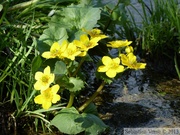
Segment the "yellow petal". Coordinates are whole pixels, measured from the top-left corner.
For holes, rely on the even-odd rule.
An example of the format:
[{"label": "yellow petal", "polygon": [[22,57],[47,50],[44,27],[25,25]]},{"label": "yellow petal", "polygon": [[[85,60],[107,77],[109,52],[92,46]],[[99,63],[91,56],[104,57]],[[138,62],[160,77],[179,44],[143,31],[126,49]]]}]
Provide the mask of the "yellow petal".
[{"label": "yellow petal", "polygon": [[61,45],[60,48],[61,52],[64,52],[66,49],[68,45],[69,44],[67,40],[64,40]]},{"label": "yellow petal", "polygon": [[115,70],[109,69],[106,73],[106,74],[109,78],[113,78],[117,75],[116,74]]},{"label": "yellow petal", "polygon": [[41,90],[42,86],[42,85],[38,80],[34,85],[34,89],[37,90]]},{"label": "yellow petal", "polygon": [[38,72],[35,73],[35,78],[36,80],[40,80],[42,78],[43,74],[43,73],[38,71]]},{"label": "yellow petal", "polygon": [[42,57],[48,59],[52,58],[51,53],[47,51],[47,52],[42,53]]},{"label": "yellow petal", "polygon": [[42,95],[39,95],[34,98],[34,102],[37,104],[41,104],[45,101],[44,100]]},{"label": "yellow petal", "polygon": [[137,69],[144,69],[146,65],[146,63],[137,63]]},{"label": "yellow petal", "polygon": [[44,70],[44,74],[50,74],[51,70],[50,72],[50,67],[48,65]]},{"label": "yellow petal", "polygon": [[99,66],[98,68],[98,72],[106,72],[108,69],[108,67],[106,66]]},{"label": "yellow petal", "polygon": [[104,56],[102,59],[102,62],[104,65],[108,65],[112,63],[112,59],[108,56]]},{"label": "yellow petal", "polygon": [[60,95],[57,94],[53,96],[52,103],[55,103],[61,99]]},{"label": "yellow petal", "polygon": [[117,56],[117,58],[112,59],[114,63],[120,64],[120,60]]},{"label": "yellow petal", "polygon": [[125,49],[126,53],[130,53],[133,52],[133,47],[131,46],[127,46]]},{"label": "yellow petal", "polygon": [[51,88],[52,93],[55,94],[57,93],[60,87],[57,83],[55,86],[54,84]]},{"label": "yellow petal", "polygon": [[129,59],[132,63],[136,62],[136,56],[132,53],[130,53],[127,55]]},{"label": "yellow petal", "polygon": [[50,108],[52,104],[51,102],[47,102],[47,101],[42,104],[43,109],[47,109],[46,110]]},{"label": "yellow petal", "polygon": [[50,49],[50,51],[57,50],[61,49],[60,48],[60,46],[58,42],[57,42],[53,43],[53,44]]},{"label": "yellow petal", "polygon": [[89,40],[88,36],[84,34],[85,35],[81,35],[80,37],[80,41],[85,42],[89,41]]},{"label": "yellow petal", "polygon": [[124,70],[124,66],[121,65],[119,66],[118,67],[116,70],[117,73],[123,72]]}]

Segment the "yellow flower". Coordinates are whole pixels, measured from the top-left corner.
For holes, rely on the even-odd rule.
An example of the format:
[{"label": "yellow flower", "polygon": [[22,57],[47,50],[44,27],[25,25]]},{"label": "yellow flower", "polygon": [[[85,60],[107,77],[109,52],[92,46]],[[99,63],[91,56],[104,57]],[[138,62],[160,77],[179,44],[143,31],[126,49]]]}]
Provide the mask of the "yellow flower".
[{"label": "yellow flower", "polygon": [[60,46],[58,42],[57,42],[53,43],[53,44],[50,49],[50,51],[44,52],[42,55],[42,57],[47,58],[45,59],[56,58],[58,56],[60,48]]},{"label": "yellow flower", "polygon": [[124,40],[126,41],[120,40],[116,40],[118,41],[113,41],[109,42],[110,43],[106,45],[109,47],[116,48],[124,47],[129,45],[133,42],[132,41]]},{"label": "yellow flower", "polygon": [[87,34],[90,35],[91,38],[100,37],[98,38],[103,39],[109,37],[107,36],[103,34],[102,34],[101,30],[97,29],[93,29],[89,31],[84,30],[86,31],[85,32],[89,33]]},{"label": "yellow flower", "polygon": [[68,44],[67,40],[64,40],[61,45],[57,42],[53,43],[52,47],[51,45],[50,51],[45,52],[42,54],[42,58],[43,57],[47,59],[54,58],[58,57],[58,58],[62,59],[65,57],[62,57],[62,52],[63,54],[66,49]]},{"label": "yellow flower", "polygon": [[90,49],[98,45],[98,41],[101,39],[99,37],[91,38],[90,40],[88,36],[84,34],[85,35],[81,35],[80,37],[80,41],[78,40],[74,40],[73,43],[78,47],[79,47],[82,52],[86,52]]},{"label": "yellow flower", "polygon": [[55,103],[61,99],[60,95],[57,94],[58,90],[59,90],[60,86],[56,84],[57,85],[52,86],[51,88],[47,88],[46,90],[40,92],[42,93],[34,98],[34,102],[37,104],[42,104],[43,109],[49,109],[51,107],[52,103]]},{"label": "yellow flower", "polygon": [[134,51],[132,46],[128,46],[125,48],[125,52],[128,53],[132,53]]},{"label": "yellow flower", "polygon": [[117,75],[116,74],[124,71],[124,66],[118,64],[120,64],[120,59],[118,58],[111,59],[109,56],[105,56],[102,58],[102,62],[104,65],[99,67],[98,70],[98,72],[106,72],[106,74],[109,78],[113,78]]},{"label": "yellow flower", "polygon": [[120,54],[121,60],[123,65],[127,66],[128,68],[137,70],[138,69],[144,69],[146,65],[146,63],[138,63],[136,59],[136,56],[132,53],[130,53],[126,55],[124,54]]},{"label": "yellow flower", "polygon": [[81,51],[77,49],[76,45],[75,45],[72,43],[70,43],[63,54],[62,55],[62,56],[72,60],[74,60],[76,56],[78,56],[81,52]]},{"label": "yellow flower", "polygon": [[35,75],[35,79],[37,80],[35,84],[34,83],[34,88],[37,90],[46,90],[53,81],[54,81],[55,75],[50,73],[50,68],[48,65],[44,70],[44,72],[36,72]]}]

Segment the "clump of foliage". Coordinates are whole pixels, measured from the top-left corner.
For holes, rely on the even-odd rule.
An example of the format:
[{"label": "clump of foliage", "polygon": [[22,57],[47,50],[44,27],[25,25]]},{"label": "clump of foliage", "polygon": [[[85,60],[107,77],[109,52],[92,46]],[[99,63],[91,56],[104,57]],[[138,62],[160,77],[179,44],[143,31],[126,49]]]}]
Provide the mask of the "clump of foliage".
[{"label": "clump of foliage", "polygon": [[[53,1],[47,0],[36,0],[32,1],[26,1],[19,4],[19,1],[6,1],[2,3],[0,9],[2,14],[0,22],[1,28],[0,36],[1,40],[1,55],[3,58],[0,64],[1,68],[0,81],[2,87],[0,90],[1,94],[0,101],[3,103],[8,102],[17,106],[11,116],[15,119],[14,123],[16,123],[16,119],[26,117],[30,118],[33,122],[36,132],[38,132],[40,126],[44,132],[53,132],[54,125],[60,132],[68,134],[77,134],[83,132],[87,134],[97,134],[103,132],[107,127],[99,117],[96,107],[93,103],[94,98],[100,93],[106,84],[110,84],[113,80],[121,76],[123,72],[129,69],[144,69],[147,64],[138,62],[134,53],[134,49],[131,45],[134,38],[131,33],[126,33],[131,23],[123,16],[125,12],[124,6],[119,9],[119,5],[125,5],[120,1],[114,5],[92,1],[80,0],[82,1],[72,0],[57,0]],[[84,104],[80,100],[81,91],[86,91],[86,86],[85,77],[82,68],[84,62],[88,62],[96,65],[96,71],[95,76],[102,82],[95,92]],[[124,26],[125,30],[118,32],[115,27],[117,22],[121,22],[120,26]],[[109,52],[113,49],[117,50],[117,56],[112,56]],[[117,18],[116,14],[119,13],[120,9],[124,10],[119,16],[123,18]],[[113,31],[118,34],[121,40],[117,40]],[[98,61],[93,60],[94,55],[98,56]]]}]

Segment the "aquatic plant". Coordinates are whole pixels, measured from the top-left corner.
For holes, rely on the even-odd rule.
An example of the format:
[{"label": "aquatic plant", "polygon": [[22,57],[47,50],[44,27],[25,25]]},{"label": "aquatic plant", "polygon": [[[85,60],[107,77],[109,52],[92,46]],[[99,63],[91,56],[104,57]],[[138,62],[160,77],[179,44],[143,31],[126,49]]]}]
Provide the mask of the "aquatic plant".
[{"label": "aquatic plant", "polygon": [[[52,120],[50,121],[50,125],[56,126],[61,132],[68,134],[77,134],[81,132],[95,134],[103,132],[107,127],[99,117],[95,105],[92,105],[93,101],[96,97],[102,90],[105,85],[109,84],[123,72],[129,69],[134,69],[136,70],[145,68],[146,64],[137,62],[136,56],[133,53],[133,48],[129,45],[133,42],[126,40],[117,40],[106,43],[105,39],[109,38],[104,34],[96,26],[101,14],[100,8],[88,6],[72,5],[65,8],[61,11],[57,11],[49,23],[49,26],[43,33],[40,37],[38,42],[37,47],[40,53],[40,56],[35,57],[33,64],[33,68],[42,70],[43,67],[51,67],[52,75],[55,75],[55,80],[51,83],[52,87],[56,86],[54,85],[60,86],[58,92],[57,89],[52,92],[50,87],[44,90],[44,85],[38,85],[42,86],[41,91],[41,95],[35,98],[35,103],[43,104],[44,112],[51,108],[52,103],[61,104],[68,104],[62,109],[56,110],[56,114]],[[89,61],[92,63],[97,64],[97,69],[96,73],[96,78],[103,81],[93,95],[89,98],[83,104],[79,106],[74,104],[74,100],[80,97],[82,91],[86,91],[86,84],[82,68],[85,61]],[[109,54],[103,56],[101,60],[97,63],[90,57],[93,57],[89,54],[89,50],[94,48],[100,45],[102,39],[109,50],[113,49],[118,49],[119,55],[114,58]],[[49,79],[45,79],[50,76],[48,75],[43,81],[48,84]],[[69,98],[62,97],[64,94],[69,96]],[[39,71],[35,73],[35,79],[38,72],[43,74]],[[59,95],[61,95],[61,99],[65,98],[59,102],[60,98]],[[42,63],[42,65],[38,65],[38,63]],[[42,57],[46,59],[40,58]]]},{"label": "aquatic plant", "polygon": [[[14,126],[18,120],[25,117],[33,122],[36,132],[39,132],[39,127],[45,132],[53,132],[53,126],[57,127],[59,131],[68,134],[76,134],[82,132],[96,134],[104,131],[107,127],[99,117],[96,107],[92,102],[103,89],[105,85],[109,85],[115,79],[120,77],[123,72],[129,69],[141,69],[145,68],[146,63],[139,63],[136,58],[133,47],[129,37],[125,38],[124,36],[116,40],[113,31],[115,25],[109,25],[109,21],[116,20],[114,15],[116,10],[120,3],[120,1],[111,9],[109,5],[103,6],[94,6],[93,1],[59,0],[55,1],[43,0],[36,0],[20,3],[17,1],[4,1],[0,7],[0,11],[2,15],[0,19],[1,29],[0,34],[1,44],[2,60],[0,64],[1,68],[0,80],[1,86],[0,93],[1,91],[0,100],[3,104],[10,101],[11,105],[16,105],[11,115],[14,119]],[[80,97],[82,91],[86,91],[87,84],[83,69],[85,61],[96,65],[96,78],[102,82],[92,96],[83,102]],[[109,52],[112,49],[117,49],[118,55],[113,57]],[[106,24],[103,21],[104,14],[108,18]],[[98,61],[93,59],[95,54],[98,58]],[[28,125],[26,120],[23,126]],[[134,61],[130,61],[131,57]],[[17,127],[15,126],[15,133]]]}]

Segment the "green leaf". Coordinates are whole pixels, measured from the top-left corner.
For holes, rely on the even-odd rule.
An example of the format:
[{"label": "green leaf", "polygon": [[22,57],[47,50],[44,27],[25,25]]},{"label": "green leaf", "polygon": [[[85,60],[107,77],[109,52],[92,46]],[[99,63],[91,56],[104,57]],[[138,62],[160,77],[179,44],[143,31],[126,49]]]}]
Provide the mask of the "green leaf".
[{"label": "green leaf", "polygon": [[67,29],[70,40],[72,40],[75,38],[79,38],[82,33],[82,28],[89,30],[93,28],[97,23],[97,22],[100,18],[100,12],[101,14],[100,8],[88,7],[79,7],[79,5],[75,6],[74,5],[69,7],[63,9],[63,10],[56,13],[57,14],[53,16],[51,21],[50,22],[50,26],[62,27]]},{"label": "green leaf", "polygon": [[93,114],[88,113],[87,115],[87,113],[83,113],[82,115],[84,118],[84,122],[82,126],[85,128],[85,135],[98,135],[104,131],[105,131],[105,130],[108,126],[104,124],[102,120],[100,118]]},{"label": "green leaf", "polygon": [[97,107],[93,104],[95,103],[91,103],[85,108],[84,113],[90,113],[98,116],[98,114]]},{"label": "green leaf", "polygon": [[39,55],[35,57],[34,58],[32,62],[31,70],[33,74],[39,69],[42,63],[41,55],[40,57]]},{"label": "green leaf", "polygon": [[88,135],[97,135],[103,132],[107,128],[107,124],[106,126],[101,119],[93,114],[87,113],[79,114],[79,112],[73,107],[69,108],[65,108],[60,111],[53,119],[50,123],[50,124],[55,126],[56,127],[62,132],[66,134],[77,134],[82,132],[85,131],[85,134]]},{"label": "green leaf", "polygon": [[4,6],[0,4],[0,13],[2,11],[3,7]]},{"label": "green leaf", "polygon": [[73,88],[74,87],[73,83],[70,83],[69,81],[69,77],[68,77],[65,75],[56,75],[55,82],[61,86],[61,87],[65,87],[67,89]]},{"label": "green leaf", "polygon": [[50,48],[54,42],[58,42],[60,45],[62,41],[67,40],[68,36],[65,28],[60,27],[52,25],[50,25],[48,29],[44,30],[43,34],[40,36],[37,47],[39,48],[37,49],[41,52],[40,53],[46,52],[44,51],[49,51],[50,49]]},{"label": "green leaf", "polygon": [[83,131],[84,131],[84,129],[81,125],[83,124],[81,123],[79,123],[75,122],[75,119],[77,119],[81,118],[81,116],[77,110],[73,107],[69,108],[65,108],[60,111],[58,115],[56,115],[50,123],[50,124],[55,126],[62,132],[68,134],[77,134]]},{"label": "green leaf", "polygon": [[73,84],[75,86],[73,88],[69,88],[69,91],[73,92],[80,91],[83,87],[84,89],[84,83],[81,79],[72,77],[70,77],[69,80],[69,82]]},{"label": "green leaf", "polygon": [[67,73],[67,69],[66,64],[62,61],[57,61],[55,65],[54,74],[66,74]]}]

